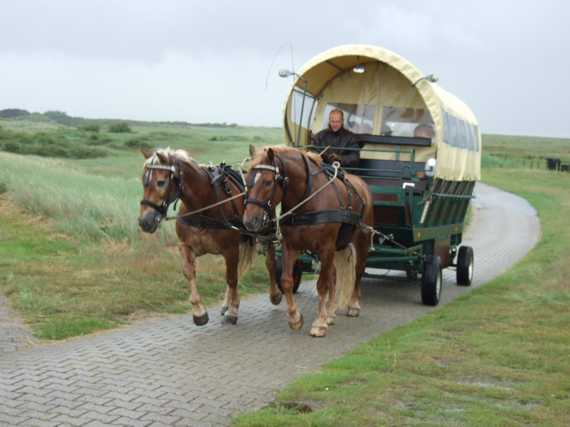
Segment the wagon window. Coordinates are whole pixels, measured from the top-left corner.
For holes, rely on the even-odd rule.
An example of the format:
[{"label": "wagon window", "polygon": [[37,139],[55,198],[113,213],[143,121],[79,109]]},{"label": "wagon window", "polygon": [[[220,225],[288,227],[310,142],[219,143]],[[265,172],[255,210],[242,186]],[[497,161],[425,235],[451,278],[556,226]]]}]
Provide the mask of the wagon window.
[{"label": "wagon window", "polygon": [[416,129],[419,125],[433,125],[430,114],[423,109],[403,108],[388,106],[383,109],[381,133],[384,135],[395,136],[413,137]]},{"label": "wagon window", "polygon": [[[293,90],[292,104],[290,114],[291,119],[293,123],[298,125],[302,122],[302,126],[306,128],[310,127],[311,118],[312,114],[316,109],[316,99],[308,93],[306,93],[303,104],[303,91]],[[302,111],[302,118],[301,115],[301,109]]]},{"label": "wagon window", "polygon": [[344,112],[344,127],[349,130],[356,133],[372,133],[374,117],[376,111],[376,107],[372,105],[362,104],[330,103],[326,105],[323,114],[322,127],[325,128],[328,126],[329,116],[330,112],[334,109],[338,109]]},{"label": "wagon window", "polygon": [[444,139],[447,144],[459,148],[466,149],[472,151],[479,151],[477,132],[477,127],[446,112],[444,114],[444,122],[445,130]]}]

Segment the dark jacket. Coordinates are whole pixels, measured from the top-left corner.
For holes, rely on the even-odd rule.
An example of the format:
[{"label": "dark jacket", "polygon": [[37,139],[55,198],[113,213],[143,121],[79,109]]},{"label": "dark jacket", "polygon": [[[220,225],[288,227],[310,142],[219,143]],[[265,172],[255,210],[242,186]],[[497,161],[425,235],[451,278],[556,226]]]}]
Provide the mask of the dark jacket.
[{"label": "dark jacket", "polygon": [[[338,157],[343,167],[354,167],[358,166],[359,158],[359,151],[360,147],[356,139],[354,134],[343,127],[336,132],[332,131],[330,128],[324,129],[312,137],[311,141],[313,146],[312,151],[321,152],[328,146],[330,147],[323,156],[326,160],[327,155],[334,154]],[[351,150],[343,150],[343,148],[351,148]]]}]

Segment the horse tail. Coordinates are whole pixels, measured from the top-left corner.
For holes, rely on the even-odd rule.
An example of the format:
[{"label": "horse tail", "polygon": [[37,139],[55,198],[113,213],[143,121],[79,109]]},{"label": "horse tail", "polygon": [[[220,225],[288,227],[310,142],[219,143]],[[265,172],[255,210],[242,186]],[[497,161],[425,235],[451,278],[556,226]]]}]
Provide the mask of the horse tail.
[{"label": "horse tail", "polygon": [[337,305],[340,310],[345,310],[347,309],[354,290],[356,279],[356,268],[357,254],[354,246],[351,242],[346,248],[338,251],[336,251],[334,260],[336,271],[336,279]]},{"label": "horse tail", "polygon": [[245,241],[240,242],[239,247],[238,275],[239,279],[242,275],[246,273],[253,263],[256,257],[256,248],[255,243],[248,239]]}]

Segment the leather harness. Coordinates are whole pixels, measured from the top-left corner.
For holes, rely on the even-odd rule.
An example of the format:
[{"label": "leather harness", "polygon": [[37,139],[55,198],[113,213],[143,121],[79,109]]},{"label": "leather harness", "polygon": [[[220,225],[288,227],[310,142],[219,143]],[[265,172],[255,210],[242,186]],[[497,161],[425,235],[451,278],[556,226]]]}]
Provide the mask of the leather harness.
[{"label": "leather harness", "polygon": [[[340,209],[332,210],[325,210],[292,214],[280,221],[280,225],[294,226],[299,225],[313,225],[331,223],[343,223],[338,237],[345,236],[340,243],[337,238],[337,248],[341,248],[348,244],[346,236],[349,242],[355,226],[359,225],[363,216],[366,204],[342,171],[337,177],[346,187],[348,198],[348,203],[345,207],[338,187],[333,183]],[[258,165],[252,168],[259,171],[266,170],[274,173],[274,182],[281,185],[283,189],[284,197],[287,193],[289,179],[286,175],[282,162],[276,154],[272,165]],[[305,165],[306,175],[306,190],[302,200],[307,198],[313,193],[313,177],[318,174],[323,173],[330,178],[334,173],[333,168],[327,164],[322,166],[315,172],[311,172],[311,163],[305,153],[300,153]],[[245,204],[254,204],[263,208],[272,221],[276,221],[271,204],[276,186],[273,186],[271,195],[266,202],[246,197]],[[359,199],[361,206],[360,212],[352,212],[353,194]],[[248,188],[253,187],[255,174],[248,184]],[[288,211],[287,207],[283,205],[283,211]]]}]

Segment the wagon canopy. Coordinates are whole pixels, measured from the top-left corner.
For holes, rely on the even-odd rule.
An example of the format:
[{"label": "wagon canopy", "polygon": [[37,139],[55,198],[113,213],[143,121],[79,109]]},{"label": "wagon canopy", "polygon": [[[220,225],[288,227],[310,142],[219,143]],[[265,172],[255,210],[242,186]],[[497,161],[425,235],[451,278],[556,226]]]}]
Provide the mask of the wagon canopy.
[{"label": "wagon canopy", "polygon": [[301,68],[288,95],[285,106],[284,123],[287,144],[310,144],[310,132],[316,133],[328,125],[328,114],[334,107],[345,111],[345,127],[356,133],[405,137],[413,137],[418,128],[423,126],[433,133],[430,146],[417,148],[413,161],[424,161],[435,156],[437,160],[436,177],[447,180],[460,181],[480,180],[481,139],[478,123],[473,113],[463,102],[436,84],[429,81],[417,67],[399,55],[384,48],[368,45],[343,45],[329,50],[313,58]]}]

